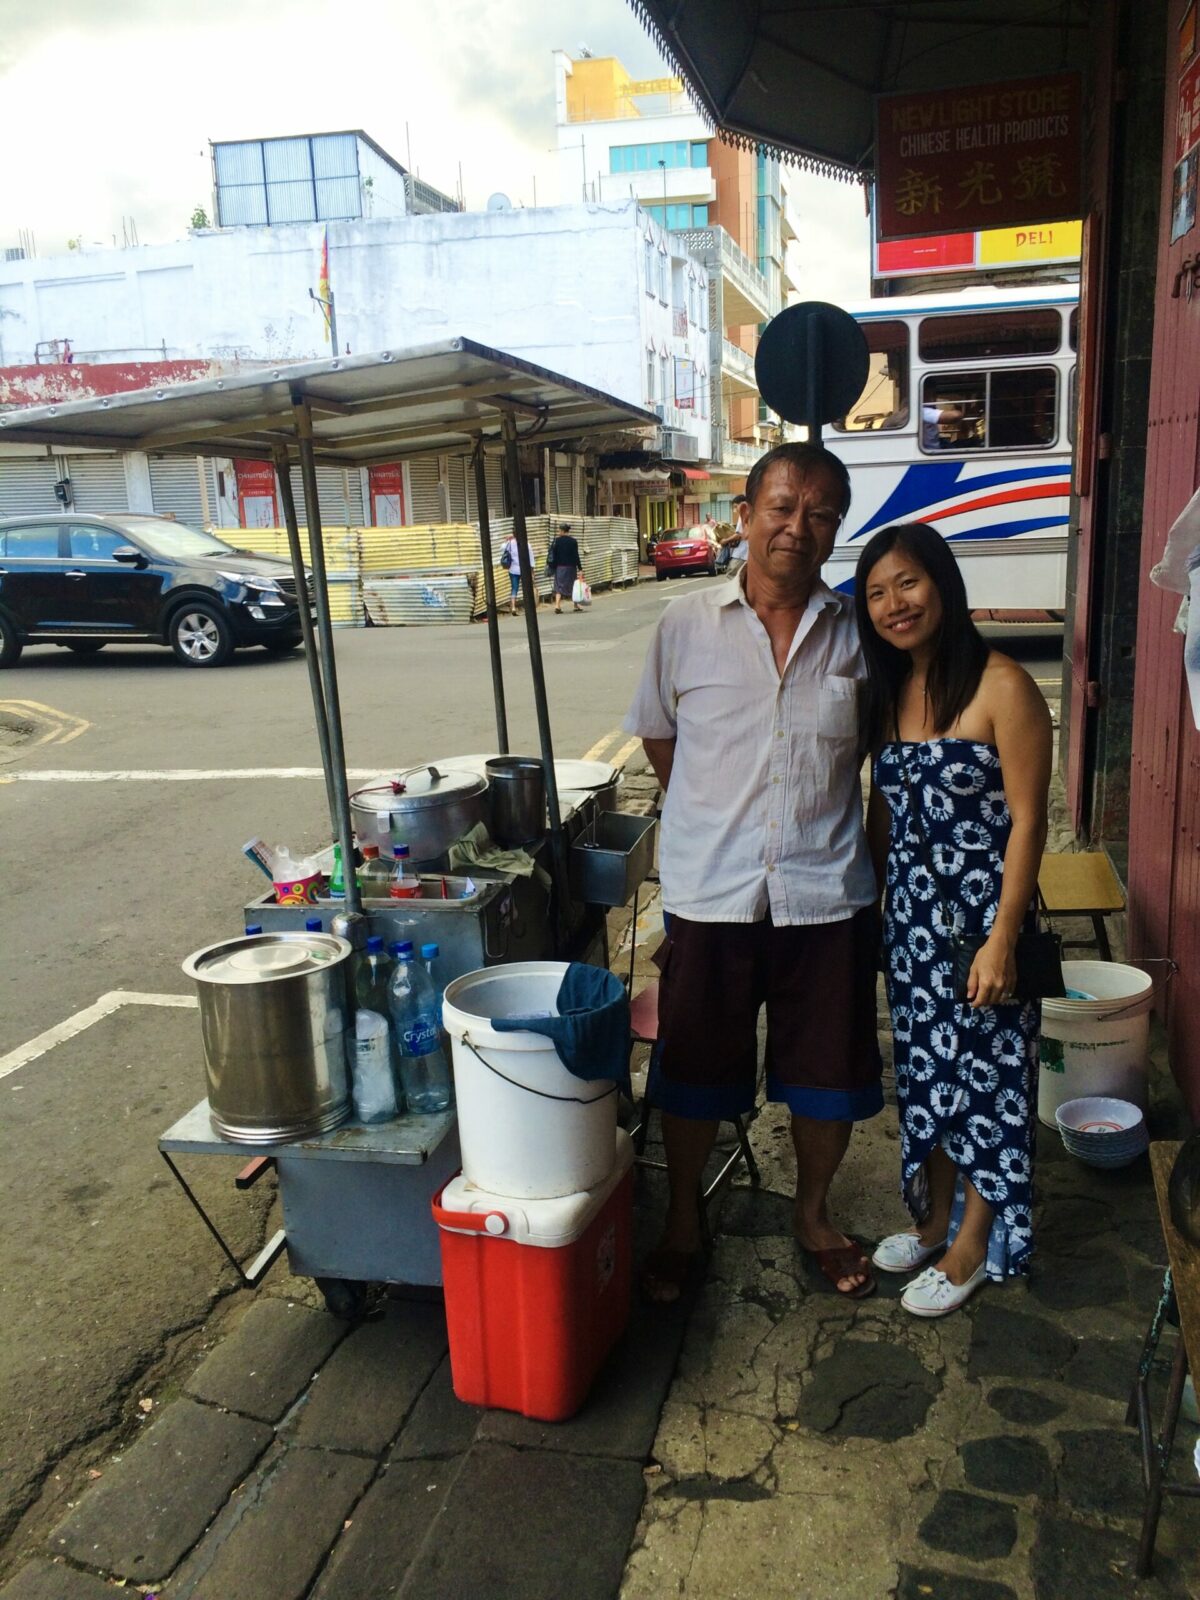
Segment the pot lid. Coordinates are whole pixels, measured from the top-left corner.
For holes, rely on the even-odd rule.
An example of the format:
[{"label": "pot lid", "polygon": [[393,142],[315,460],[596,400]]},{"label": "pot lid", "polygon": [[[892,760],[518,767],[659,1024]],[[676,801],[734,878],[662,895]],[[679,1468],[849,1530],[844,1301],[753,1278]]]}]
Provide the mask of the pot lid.
[{"label": "pot lid", "polygon": [[256,984],[301,976],[324,969],[348,955],[351,947],[346,941],[334,935],[311,932],[261,934],[223,941],[196,952],[183,963],[183,971],[197,981],[234,985]]},{"label": "pot lid", "polygon": [[600,761],[561,759],[554,762],[555,773],[559,789],[576,790],[590,790],[606,787],[614,781],[617,775],[617,769],[607,763]]},{"label": "pot lid", "polygon": [[435,765],[412,768],[394,775],[382,775],[351,795],[351,803],[370,811],[410,811],[438,807],[447,801],[473,798],[486,792],[487,780],[474,771],[460,769],[447,770]]}]

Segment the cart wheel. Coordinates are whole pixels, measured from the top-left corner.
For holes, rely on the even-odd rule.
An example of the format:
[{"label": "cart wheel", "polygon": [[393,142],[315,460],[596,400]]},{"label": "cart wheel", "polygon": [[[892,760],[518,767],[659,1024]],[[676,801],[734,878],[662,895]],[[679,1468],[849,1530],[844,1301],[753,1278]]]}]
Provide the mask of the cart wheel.
[{"label": "cart wheel", "polygon": [[331,1315],[350,1322],[360,1321],[365,1312],[369,1285],[359,1281],[328,1278],[317,1278],[315,1282],[323,1295],[327,1309]]}]

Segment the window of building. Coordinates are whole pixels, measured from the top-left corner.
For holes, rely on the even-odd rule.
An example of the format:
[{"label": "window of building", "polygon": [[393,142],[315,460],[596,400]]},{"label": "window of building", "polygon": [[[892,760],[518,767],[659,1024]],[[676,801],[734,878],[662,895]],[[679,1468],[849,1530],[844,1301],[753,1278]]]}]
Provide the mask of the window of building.
[{"label": "window of building", "polygon": [[655,294],[656,267],[655,263],[656,255],[652,239],[648,234],[644,241],[644,267],[646,290],[647,294]]},{"label": "window of building", "polygon": [[658,254],[658,297],[664,305],[668,303],[669,293],[669,258],[664,249]]},{"label": "window of building", "polygon": [[920,441],[922,450],[929,453],[1046,448],[1054,444],[1057,432],[1057,373],[1051,366],[938,374],[925,377],[922,392]]},{"label": "window of building", "polygon": [[870,431],[902,427],[909,421],[909,337],[907,324],[899,320],[862,323],[869,351],[869,368],[867,381],[861,394],[846,416],[834,422],[833,427],[842,432]]},{"label": "window of building", "polygon": [[694,160],[693,151],[698,147],[706,156],[706,144],[697,146],[687,140],[610,147],[610,173],[653,172],[662,165],[671,168],[706,165],[706,159]]},{"label": "window of building", "polygon": [[114,550],[130,545],[128,537],[110,529],[88,525],[72,525],[68,527],[69,541],[69,555],[74,558],[95,560],[110,559]]},{"label": "window of building", "polygon": [[918,327],[918,348],[923,362],[957,361],[1052,354],[1058,350],[1061,337],[1060,314],[1056,308],[1026,308],[994,312],[969,313],[923,318]]},{"label": "window of building", "polygon": [[657,222],[671,231],[684,231],[693,227],[708,227],[709,208],[707,204],[702,205],[687,203],[670,204],[665,208],[660,204],[644,204],[643,209]]},{"label": "window of building", "polygon": [[57,524],[47,524],[12,528],[0,535],[0,549],[6,557],[42,560],[59,558],[59,528]]},{"label": "window of building", "polygon": [[659,393],[664,403],[668,401],[670,396],[669,379],[668,358],[665,353],[658,356],[659,376]]},{"label": "window of building", "polygon": [[708,166],[708,147],[706,141],[693,141],[690,146],[690,167],[695,168],[702,168]]},{"label": "window of building", "polygon": [[359,217],[362,211],[356,138],[351,133],[216,144],[214,150],[219,222],[220,226],[311,221]]},{"label": "window of building", "polygon": [[646,357],[646,396],[648,404],[653,404],[657,398],[657,360],[656,353],[652,347],[647,350]]}]

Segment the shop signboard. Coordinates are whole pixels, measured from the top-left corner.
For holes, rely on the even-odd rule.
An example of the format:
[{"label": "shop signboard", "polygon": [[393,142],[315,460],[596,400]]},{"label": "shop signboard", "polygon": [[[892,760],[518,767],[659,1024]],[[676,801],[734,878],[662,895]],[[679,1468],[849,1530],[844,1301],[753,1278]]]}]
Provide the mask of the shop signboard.
[{"label": "shop signboard", "polygon": [[979,232],[928,236],[910,240],[876,241],[874,247],[874,275],[876,279],[967,273],[980,269],[991,271],[1037,265],[1072,264],[1079,261],[1081,246],[1081,223],[1077,220]]},{"label": "shop signboard", "polygon": [[1186,235],[1195,224],[1197,212],[1197,192],[1200,185],[1200,54],[1196,47],[1196,8],[1194,3],[1188,6],[1180,27],[1178,92],[1171,213],[1171,242],[1175,243]]},{"label": "shop signboard", "polygon": [[882,241],[999,229],[1024,229],[1077,218],[1082,214],[1082,132],[1081,79],[1075,72],[977,86],[881,96],[877,98],[876,179],[878,236]]},{"label": "shop signboard", "polygon": [[275,468],[271,462],[239,459],[234,462],[237,486],[240,526],[247,528],[280,526],[280,521],[277,508]]}]

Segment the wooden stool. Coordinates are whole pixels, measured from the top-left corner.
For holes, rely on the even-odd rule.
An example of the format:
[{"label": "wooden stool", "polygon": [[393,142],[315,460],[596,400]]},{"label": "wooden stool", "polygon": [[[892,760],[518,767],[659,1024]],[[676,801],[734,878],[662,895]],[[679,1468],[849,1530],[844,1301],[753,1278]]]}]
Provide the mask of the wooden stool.
[{"label": "wooden stool", "polygon": [[[718,1147],[724,1158],[718,1172],[701,1192],[701,1219],[706,1241],[712,1243],[707,1211],[709,1203],[727,1187],[740,1163],[744,1161],[751,1184],[758,1186],[762,1180],[749,1142],[744,1119],[740,1115],[728,1119],[733,1125],[737,1142],[727,1151]],[[654,979],[632,999],[630,1011],[630,1046],[644,1042],[653,1050],[657,1043],[659,982]],[[634,1141],[638,1164],[655,1170],[666,1171],[666,1163],[650,1160],[644,1154],[651,1109],[648,1087],[638,1108],[638,1122],[630,1131]]]},{"label": "wooden stool", "polygon": [[1041,908],[1047,918],[1074,916],[1085,916],[1091,919],[1095,937],[1091,940],[1064,940],[1064,947],[1097,949],[1105,962],[1113,960],[1104,918],[1108,915],[1125,911],[1125,897],[1107,856],[1101,852],[1049,852],[1043,855],[1038,876],[1038,891]]}]

